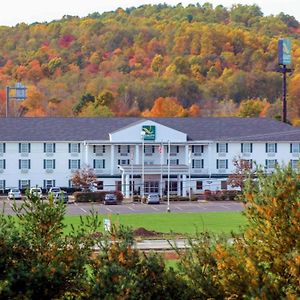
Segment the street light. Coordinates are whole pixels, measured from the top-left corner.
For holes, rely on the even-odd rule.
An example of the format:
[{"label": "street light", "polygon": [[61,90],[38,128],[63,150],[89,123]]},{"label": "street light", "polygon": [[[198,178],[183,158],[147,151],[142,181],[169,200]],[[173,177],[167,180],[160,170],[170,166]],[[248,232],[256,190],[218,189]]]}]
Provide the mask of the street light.
[{"label": "street light", "polygon": [[192,156],[192,152],[190,148],[189,150],[189,156],[188,160],[189,164],[189,199],[191,202],[191,170]]},{"label": "street light", "polygon": [[[6,89],[6,117],[10,116],[9,115],[9,105],[10,99],[23,100],[24,100],[27,98],[26,93],[26,89],[28,89],[19,82],[18,82],[14,85],[16,86],[11,87],[7,86]],[[11,90],[15,90],[15,95],[13,96],[9,95]]]},{"label": "street light", "polygon": [[170,212],[170,149],[171,151],[170,146],[170,140],[168,140],[168,171],[167,188],[167,212]]},{"label": "street light", "polygon": [[142,129],[141,133],[142,145],[142,179],[141,192],[142,200],[144,197],[144,138],[146,133]]}]

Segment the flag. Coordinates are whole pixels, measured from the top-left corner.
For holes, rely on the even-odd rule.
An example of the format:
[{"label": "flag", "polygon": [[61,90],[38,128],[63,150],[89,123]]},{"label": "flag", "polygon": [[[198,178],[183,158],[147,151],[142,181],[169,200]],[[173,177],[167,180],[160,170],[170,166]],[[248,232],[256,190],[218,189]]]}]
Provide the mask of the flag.
[{"label": "flag", "polygon": [[158,148],[160,154],[164,153],[163,152],[163,146],[161,144]]},{"label": "flag", "polygon": [[131,151],[130,154],[130,159],[132,163],[134,159],[134,151]]},{"label": "flag", "polygon": [[158,149],[160,154],[160,160],[162,166],[163,164],[163,154],[164,148],[163,150],[163,145],[161,145],[163,144],[159,145]]},{"label": "flag", "polygon": [[192,152],[190,149],[188,155],[188,161],[190,165],[192,162]]}]

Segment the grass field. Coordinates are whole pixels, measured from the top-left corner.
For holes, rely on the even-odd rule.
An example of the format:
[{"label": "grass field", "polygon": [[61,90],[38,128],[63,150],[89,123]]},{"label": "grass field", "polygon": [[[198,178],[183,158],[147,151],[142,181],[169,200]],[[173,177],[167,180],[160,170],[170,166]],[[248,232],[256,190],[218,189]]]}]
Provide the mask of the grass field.
[{"label": "grass field", "polygon": [[[134,229],[142,227],[148,230],[154,230],[158,232],[167,233],[173,232],[176,233],[193,235],[198,231],[209,231],[217,234],[224,233],[228,234],[232,231],[239,232],[241,226],[246,225],[246,218],[239,212],[213,212],[209,213],[174,213],[166,214],[168,213],[154,214],[135,214],[113,215],[100,215],[101,219],[109,218],[115,223],[130,227]],[[66,232],[70,231],[70,224],[73,224],[75,228],[80,222],[80,216],[65,216],[65,224],[67,225]],[[98,230],[103,232],[103,226]]]}]

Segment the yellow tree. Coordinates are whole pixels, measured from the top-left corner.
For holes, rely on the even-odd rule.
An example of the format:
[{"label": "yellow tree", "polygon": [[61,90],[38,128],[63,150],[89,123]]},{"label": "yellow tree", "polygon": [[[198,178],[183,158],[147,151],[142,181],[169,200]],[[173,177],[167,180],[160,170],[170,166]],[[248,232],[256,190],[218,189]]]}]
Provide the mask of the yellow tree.
[{"label": "yellow tree", "polygon": [[240,117],[262,117],[266,116],[267,111],[270,105],[270,104],[267,100],[255,99],[250,99],[246,100],[241,101],[237,115]]}]

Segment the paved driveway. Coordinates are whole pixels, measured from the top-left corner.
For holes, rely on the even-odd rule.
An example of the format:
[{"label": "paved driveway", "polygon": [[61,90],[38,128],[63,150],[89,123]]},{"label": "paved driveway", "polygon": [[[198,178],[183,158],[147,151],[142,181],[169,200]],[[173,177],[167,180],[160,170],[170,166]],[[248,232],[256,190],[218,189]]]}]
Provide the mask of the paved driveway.
[{"label": "paved driveway", "polygon": [[[106,205],[95,203],[68,203],[66,209],[66,213],[69,215],[82,215],[89,214],[92,209],[99,213],[104,214],[119,214],[142,213],[161,213],[167,211],[167,203],[162,203],[158,205],[151,205],[139,203],[124,203],[117,205]],[[236,211],[243,211],[243,204],[238,202],[230,201],[215,201],[213,202],[170,202],[170,208],[171,212],[213,212]],[[12,207],[12,201],[4,200],[0,200],[0,209],[4,208],[4,212],[7,214],[13,214]],[[21,205],[22,201],[16,201],[17,206]]]}]

